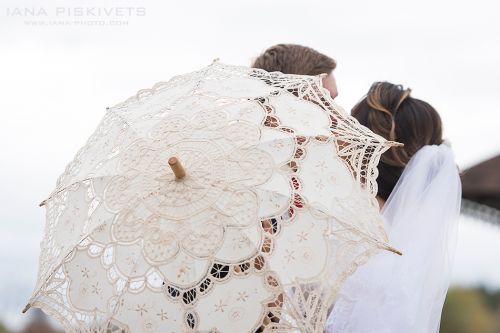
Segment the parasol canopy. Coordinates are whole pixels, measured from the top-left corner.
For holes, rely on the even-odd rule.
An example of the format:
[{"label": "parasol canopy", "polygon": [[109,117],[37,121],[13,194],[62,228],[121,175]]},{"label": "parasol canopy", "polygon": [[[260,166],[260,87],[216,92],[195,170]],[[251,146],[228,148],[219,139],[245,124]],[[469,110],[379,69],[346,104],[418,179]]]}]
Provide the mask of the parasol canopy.
[{"label": "parasol canopy", "polygon": [[37,284],[27,307],[39,307],[53,316],[70,332],[243,332],[282,331],[322,332],[328,310],[343,280],[379,249],[390,250],[375,200],[377,165],[380,155],[393,145],[361,125],[333,102],[321,84],[321,77],[287,75],[214,62],[206,68],[158,84],[109,109],[94,133],[59,178],[55,189],[42,203],[46,208],[46,229],[42,243]]}]

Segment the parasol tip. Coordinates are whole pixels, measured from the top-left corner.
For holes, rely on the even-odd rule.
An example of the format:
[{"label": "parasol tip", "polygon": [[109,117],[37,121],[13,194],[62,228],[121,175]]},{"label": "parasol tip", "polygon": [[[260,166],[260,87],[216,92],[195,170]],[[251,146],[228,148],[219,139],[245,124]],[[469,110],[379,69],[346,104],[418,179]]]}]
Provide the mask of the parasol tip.
[{"label": "parasol tip", "polygon": [[185,177],[186,176],[186,172],[180,161],[179,161],[177,157],[170,157],[168,161],[168,163],[177,179],[181,179]]},{"label": "parasol tip", "polygon": [[45,200],[43,201],[39,204],[39,207],[41,207],[45,205]]},{"label": "parasol tip", "polygon": [[27,312],[31,307],[31,305],[29,302],[22,311],[23,314]]},{"label": "parasol tip", "polygon": [[402,252],[392,247],[388,246],[387,249],[387,250],[396,254],[400,256],[404,255],[403,254]]},{"label": "parasol tip", "polygon": [[393,141],[387,141],[388,145],[389,145],[393,147],[404,147],[404,144],[399,142]]}]

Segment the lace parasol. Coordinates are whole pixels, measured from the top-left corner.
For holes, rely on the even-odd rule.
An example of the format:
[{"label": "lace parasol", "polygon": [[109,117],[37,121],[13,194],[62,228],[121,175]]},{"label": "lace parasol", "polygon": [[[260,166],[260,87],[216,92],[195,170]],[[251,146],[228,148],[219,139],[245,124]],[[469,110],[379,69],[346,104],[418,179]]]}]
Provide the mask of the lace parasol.
[{"label": "lace parasol", "polygon": [[369,131],[335,104],[321,85],[321,77],[287,75],[214,63],[207,68],[160,83],[109,109],[95,132],[58,179],[56,188],[42,204],[46,206],[46,229],[42,243],[37,284],[27,307],[39,307],[53,316],[70,332],[249,332],[285,331],[322,332],[327,313],[343,280],[379,249],[393,250],[388,246],[375,200],[377,165],[380,155],[394,144]]}]

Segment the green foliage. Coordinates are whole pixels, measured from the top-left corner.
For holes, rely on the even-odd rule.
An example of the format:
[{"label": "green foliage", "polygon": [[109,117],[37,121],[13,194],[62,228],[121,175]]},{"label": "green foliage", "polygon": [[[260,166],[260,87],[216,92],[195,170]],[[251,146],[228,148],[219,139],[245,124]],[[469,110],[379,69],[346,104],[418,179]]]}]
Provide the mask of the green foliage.
[{"label": "green foliage", "polygon": [[499,295],[500,293],[490,293],[483,289],[470,289],[454,288],[449,290],[442,313],[441,326],[440,333],[495,333],[499,332],[500,328]]},{"label": "green foliage", "polygon": [[479,290],[483,295],[485,298],[486,302],[491,309],[495,311],[496,311],[500,310],[500,291],[493,292],[485,288],[480,288]]},{"label": "green foliage", "polygon": [[1,322],[0,325],[0,333],[9,333],[9,332],[6,327],[5,328]]}]

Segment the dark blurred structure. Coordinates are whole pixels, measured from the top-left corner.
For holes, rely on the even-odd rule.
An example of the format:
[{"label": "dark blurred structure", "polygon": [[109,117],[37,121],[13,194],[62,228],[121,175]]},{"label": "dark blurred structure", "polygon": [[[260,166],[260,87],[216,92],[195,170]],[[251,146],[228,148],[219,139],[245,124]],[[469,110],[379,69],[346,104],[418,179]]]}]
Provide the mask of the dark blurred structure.
[{"label": "dark blurred structure", "polygon": [[483,220],[495,223],[500,226],[500,155],[499,155],[469,168],[463,172],[461,177],[462,181],[463,200],[462,209],[462,213]]}]

